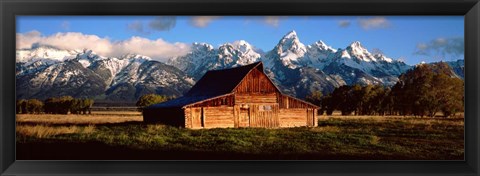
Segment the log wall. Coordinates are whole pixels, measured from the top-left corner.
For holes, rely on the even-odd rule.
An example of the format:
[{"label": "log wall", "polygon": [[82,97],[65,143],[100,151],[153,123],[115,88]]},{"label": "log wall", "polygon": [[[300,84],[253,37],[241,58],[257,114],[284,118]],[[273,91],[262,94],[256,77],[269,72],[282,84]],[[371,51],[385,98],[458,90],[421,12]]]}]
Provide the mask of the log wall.
[{"label": "log wall", "polygon": [[254,104],[263,103],[270,104],[277,103],[277,98],[276,93],[272,93],[268,94],[236,94],[235,97],[235,103],[236,105],[243,104]]},{"label": "log wall", "polygon": [[231,108],[234,104],[234,94],[230,95],[223,96],[206,101],[197,103],[187,106],[188,107],[207,107],[224,106],[231,106]]},{"label": "log wall", "polygon": [[234,127],[234,107],[191,107],[189,108],[185,108],[186,126],[190,128],[196,129],[203,128],[221,128]]},{"label": "log wall", "polygon": [[308,110],[299,108],[297,109],[280,109],[279,113],[280,127],[290,127],[307,126],[307,111]]},{"label": "log wall", "polygon": [[[279,109],[277,104],[253,104],[249,106],[250,122],[250,127],[264,127],[268,128],[279,127],[280,125],[278,114],[279,114]],[[268,106],[270,108],[266,111],[264,106]]]},{"label": "log wall", "polygon": [[205,107],[204,110],[204,128],[216,128],[218,127],[223,128],[230,127],[234,127],[234,118],[233,120],[234,115],[233,111],[233,107]]},{"label": "log wall", "polygon": [[278,97],[278,102],[280,106],[281,109],[296,108],[316,108],[316,107],[309,104],[298,99],[284,95],[279,94]]}]

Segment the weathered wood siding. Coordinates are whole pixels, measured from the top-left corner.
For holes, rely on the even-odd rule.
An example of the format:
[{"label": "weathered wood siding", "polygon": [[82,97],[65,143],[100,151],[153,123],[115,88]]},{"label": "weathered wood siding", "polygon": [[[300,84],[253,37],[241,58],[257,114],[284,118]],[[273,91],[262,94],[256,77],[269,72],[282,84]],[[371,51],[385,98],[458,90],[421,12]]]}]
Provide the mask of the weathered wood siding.
[{"label": "weathered wood siding", "polygon": [[308,126],[312,127],[317,126],[318,121],[316,115],[317,117],[317,110],[315,109],[307,109],[307,126]]},{"label": "weathered wood siding", "polygon": [[304,102],[299,100],[295,98],[284,95],[279,94],[278,97],[280,108],[282,109],[287,108],[285,109],[292,108],[316,108],[316,107]]},{"label": "weathered wood siding", "polygon": [[190,108],[185,108],[185,115],[186,121],[185,119],[186,124],[185,126],[189,128],[197,129],[199,128],[203,128],[202,113],[202,108],[200,107],[194,107]]},{"label": "weathered wood siding", "polygon": [[249,109],[249,108],[242,107],[239,105],[235,105],[234,108],[234,127],[248,127],[250,126]]},{"label": "weathered wood siding", "polygon": [[264,103],[268,104],[277,103],[277,98],[276,93],[272,93],[268,94],[236,94],[235,97],[235,104],[239,105],[240,104],[255,104]]},{"label": "weathered wood siding", "polygon": [[277,91],[275,87],[269,80],[267,76],[261,71],[257,69],[253,69],[250,73],[246,75],[246,76],[243,80],[237,87],[234,91],[238,94],[264,93],[265,94],[272,93],[276,93]]},{"label": "weathered wood siding", "polygon": [[207,107],[224,106],[229,106],[233,107],[234,103],[234,94],[230,95],[223,96],[209,100],[197,103],[187,106],[188,107]]},{"label": "weathered wood siding", "polygon": [[305,109],[300,108],[296,108],[294,109],[280,109],[279,112],[280,127],[290,127],[307,126],[307,110]]},{"label": "weathered wood siding", "polygon": [[195,129],[204,128],[219,128],[234,127],[234,107],[221,106],[219,107],[194,107],[186,108],[185,111],[186,123],[186,127]]},{"label": "weathered wood siding", "polygon": [[280,109],[279,112],[280,127],[292,127],[305,126],[309,126],[313,127],[318,125],[318,120],[316,116],[316,109],[295,108],[291,108],[289,109]]},{"label": "weathered wood siding", "polygon": [[[277,104],[261,104],[263,105],[257,104],[252,104],[249,109],[250,119],[250,127],[265,127],[269,128],[278,127],[280,126],[278,114],[279,113],[279,109]],[[265,110],[265,106],[269,106],[268,110]]]},{"label": "weathered wood siding", "polygon": [[223,128],[230,127],[234,127],[234,118],[233,107],[205,107],[204,110],[204,128],[216,128],[218,127]]}]

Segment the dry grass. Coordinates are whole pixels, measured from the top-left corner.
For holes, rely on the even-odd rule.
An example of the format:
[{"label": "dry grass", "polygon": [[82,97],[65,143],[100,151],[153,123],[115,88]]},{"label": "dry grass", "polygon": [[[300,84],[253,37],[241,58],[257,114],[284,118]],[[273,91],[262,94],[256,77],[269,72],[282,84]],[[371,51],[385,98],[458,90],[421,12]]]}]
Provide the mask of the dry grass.
[{"label": "dry grass", "polygon": [[92,111],[92,115],[104,115],[109,116],[113,115],[124,116],[141,116],[142,114],[141,112],[137,111]]},{"label": "dry grass", "polygon": [[[47,151],[40,150],[36,153],[48,153],[39,159],[48,159],[52,154],[61,158],[65,155],[70,156],[70,151],[78,145],[78,150],[88,146],[97,151],[96,143],[108,146],[94,154],[89,150],[77,155],[81,158],[108,156],[117,157],[119,153],[126,149],[133,151],[129,156],[138,159],[150,158],[155,159],[160,159],[165,155],[172,155],[173,160],[178,153],[191,152],[204,152],[237,153],[239,159],[246,155],[257,155],[261,157],[265,154],[273,156],[288,156],[294,159],[299,159],[301,153],[315,156],[314,159],[439,159],[463,159],[464,149],[464,118],[421,118],[397,116],[319,116],[319,126],[314,128],[306,127],[272,129],[256,128],[238,128],[193,130],[156,124],[134,123],[143,121],[139,112],[104,111],[89,115],[17,115],[17,144],[32,147],[22,150],[28,154],[39,145],[50,145]],[[204,157],[209,158],[209,154],[203,153]],[[118,151],[112,150],[119,147]],[[31,159],[28,155],[25,159]],[[122,114],[131,114],[126,116]]]},{"label": "dry grass", "polygon": [[[131,113],[127,116],[120,114],[123,112],[111,112],[111,114],[104,113],[100,115],[94,113],[91,115],[77,115],[71,114],[67,115],[47,114],[17,114],[16,119],[17,123],[21,123],[25,122],[27,123],[48,124],[98,124],[115,123],[119,123],[135,121],[143,121],[143,118],[141,114],[137,112],[135,114]],[[128,111],[124,113],[129,113]]]},{"label": "dry grass", "polygon": [[16,129],[17,133],[17,135],[31,137],[42,138],[46,138],[51,137],[62,134],[90,134],[94,132],[95,130],[95,126],[93,125],[86,126],[82,127],[78,126],[59,126],[37,125],[33,126],[27,125],[18,125]]}]

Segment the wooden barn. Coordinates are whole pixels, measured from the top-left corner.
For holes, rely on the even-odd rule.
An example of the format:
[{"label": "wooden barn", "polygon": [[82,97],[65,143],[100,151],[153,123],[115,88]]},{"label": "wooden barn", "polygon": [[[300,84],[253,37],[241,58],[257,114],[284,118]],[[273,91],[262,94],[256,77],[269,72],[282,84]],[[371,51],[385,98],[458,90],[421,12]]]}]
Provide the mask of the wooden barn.
[{"label": "wooden barn", "polygon": [[263,70],[263,66],[262,62],[257,62],[252,64],[234,68],[209,71],[182,97],[158,104],[147,107],[143,110],[143,114],[144,122],[151,123],[161,123],[174,126],[197,129],[202,128],[252,127],[264,127],[268,128],[285,127],[310,126],[317,126],[317,121],[316,112],[319,107],[299,99],[283,94],[266,75]]}]

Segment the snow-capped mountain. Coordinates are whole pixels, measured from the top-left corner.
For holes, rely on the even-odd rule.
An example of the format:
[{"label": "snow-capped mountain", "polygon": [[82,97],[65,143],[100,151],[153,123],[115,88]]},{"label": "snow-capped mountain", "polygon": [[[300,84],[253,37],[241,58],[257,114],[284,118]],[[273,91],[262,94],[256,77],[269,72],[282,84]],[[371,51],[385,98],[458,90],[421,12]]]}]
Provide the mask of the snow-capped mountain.
[{"label": "snow-capped mountain", "polygon": [[335,50],[322,41],[315,42],[314,44],[306,45],[301,42],[295,31],[291,31],[284,36],[272,50],[268,52],[262,59],[266,64],[267,71],[273,80],[275,80],[285,92],[301,97],[306,96],[309,92],[317,90],[328,93],[334,89],[332,88],[347,84],[380,84],[390,86],[396,83],[400,74],[412,67],[400,61],[394,60],[381,54],[372,55],[359,41],[355,41],[344,49]]},{"label": "snow-capped mountain", "polygon": [[446,62],[453,70],[457,77],[461,78],[462,79],[466,78],[465,77],[465,72],[464,74],[465,69],[465,65],[464,60],[459,60],[455,61],[450,61]]},{"label": "snow-capped mountain", "polygon": [[196,43],[192,44],[192,51],[184,56],[169,59],[166,63],[178,68],[197,80],[199,79],[209,70],[221,69],[235,67],[250,64],[259,61],[261,57],[261,55],[255,51],[253,47],[245,41],[242,40],[231,43],[222,44],[219,48],[215,48],[211,45],[204,43]]},{"label": "snow-capped mountain", "polygon": [[[200,79],[208,70],[222,69],[245,65],[263,60],[266,74],[274,81],[283,92],[302,98],[314,91],[321,91],[325,94],[332,92],[335,88],[342,85],[363,84],[378,84],[388,86],[394,85],[398,80],[398,76],[405,72],[412,67],[401,61],[390,58],[383,54],[373,54],[357,40],[344,48],[335,49],[321,40],[309,45],[303,44],[295,31],[291,31],[282,37],[272,50],[265,52],[258,50],[246,41],[242,40],[224,44],[216,47],[206,43],[193,43],[188,54],[170,59],[164,63],[155,60],[149,57],[136,54],[128,54],[121,57],[107,57],[98,55],[89,49],[64,50],[49,46],[35,45],[30,49],[17,49],[16,75],[17,79],[17,98],[36,98],[43,99],[54,96],[69,95],[77,97],[86,97],[107,100],[135,102],[142,94],[153,93],[180,96],[191,88],[196,80]],[[447,62],[458,77],[464,78],[464,60],[452,62]]]},{"label": "snow-capped mountain", "polygon": [[176,68],[154,60],[148,57],[134,54],[129,54],[118,58],[100,56],[89,50],[80,50],[72,51],[62,50],[51,47],[38,46],[28,50],[23,50],[17,51],[17,71],[16,75],[17,83],[17,98],[35,98],[44,99],[50,97],[66,95],[77,97],[85,97],[110,100],[132,101],[136,101],[141,95],[149,93],[155,93],[179,96],[188,90],[194,83],[193,79],[187,76],[180,70]]}]

